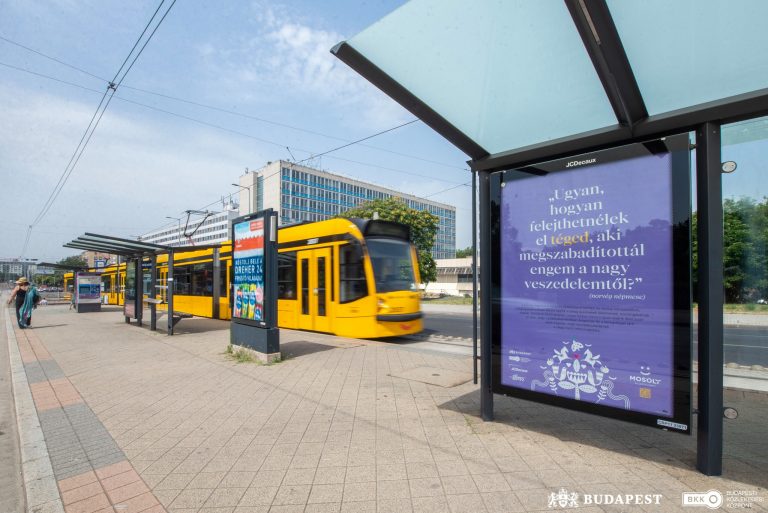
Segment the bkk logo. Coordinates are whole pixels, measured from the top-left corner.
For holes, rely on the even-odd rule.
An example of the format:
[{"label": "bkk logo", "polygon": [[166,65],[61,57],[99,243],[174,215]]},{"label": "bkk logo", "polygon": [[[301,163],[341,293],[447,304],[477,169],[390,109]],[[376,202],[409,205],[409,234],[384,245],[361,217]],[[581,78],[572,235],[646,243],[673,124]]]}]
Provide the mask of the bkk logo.
[{"label": "bkk logo", "polygon": [[683,506],[692,507],[706,507],[710,509],[717,509],[721,507],[723,503],[723,496],[718,490],[710,490],[706,492],[684,492],[682,495],[682,502]]},{"label": "bkk logo", "polygon": [[574,508],[582,505],[586,506],[605,505],[659,505],[662,498],[662,494],[592,494],[586,493],[581,496],[581,505],[579,499],[579,494],[575,492],[568,492],[565,488],[561,488],[557,493],[550,493],[548,501],[548,506],[550,509],[555,508]]}]

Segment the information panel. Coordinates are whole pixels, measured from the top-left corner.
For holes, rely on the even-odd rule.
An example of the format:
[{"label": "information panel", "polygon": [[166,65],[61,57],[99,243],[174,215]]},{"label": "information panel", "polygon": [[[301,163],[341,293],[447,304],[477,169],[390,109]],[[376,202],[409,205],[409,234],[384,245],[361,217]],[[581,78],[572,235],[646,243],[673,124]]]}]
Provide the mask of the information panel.
[{"label": "information panel", "polygon": [[264,240],[265,232],[264,225],[265,219],[262,217],[233,224],[234,240],[233,256],[234,262],[234,299],[232,317],[237,318],[263,322],[265,318],[264,311]]},{"label": "information panel", "polygon": [[76,289],[76,304],[101,304],[101,279],[99,274],[90,274],[78,273],[76,277],[77,286]]},{"label": "information panel", "polygon": [[690,369],[691,319],[689,246],[690,242],[690,184],[688,137],[677,137],[609,150],[496,174],[493,179],[492,194],[496,201],[491,223],[500,230],[493,243],[492,271],[493,291],[494,391],[690,433]]}]

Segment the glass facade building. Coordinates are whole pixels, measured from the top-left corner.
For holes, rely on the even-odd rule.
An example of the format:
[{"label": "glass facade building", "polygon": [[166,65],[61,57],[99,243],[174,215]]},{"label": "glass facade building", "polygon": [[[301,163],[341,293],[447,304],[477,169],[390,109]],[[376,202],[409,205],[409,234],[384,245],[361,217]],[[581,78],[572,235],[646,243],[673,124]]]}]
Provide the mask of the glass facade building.
[{"label": "glass facade building", "polygon": [[[249,189],[240,191],[241,214],[271,208],[277,211],[280,225],[306,221],[318,221],[331,218],[366,201],[394,197],[401,198],[409,208],[428,211],[439,218],[438,231],[432,253],[435,259],[454,258],[456,248],[456,207],[353,179],[285,161],[276,161],[255,172],[248,173],[240,178],[240,185]],[[247,208],[249,200],[251,209]]]}]

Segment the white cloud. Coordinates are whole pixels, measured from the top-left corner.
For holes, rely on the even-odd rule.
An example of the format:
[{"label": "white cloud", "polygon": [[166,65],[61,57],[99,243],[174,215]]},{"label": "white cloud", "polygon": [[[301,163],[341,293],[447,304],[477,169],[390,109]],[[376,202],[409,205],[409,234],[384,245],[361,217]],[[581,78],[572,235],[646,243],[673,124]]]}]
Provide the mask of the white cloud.
[{"label": "white cloud", "polygon": [[233,36],[229,41],[204,42],[198,46],[198,54],[208,65],[212,76],[229,77],[227,90],[238,96],[247,90],[246,99],[258,102],[259,90],[272,99],[276,92],[294,101],[317,105],[319,109],[344,109],[351,114],[345,119],[353,120],[370,131],[385,129],[413,118],[410,114],[331,54],[330,49],[345,38],[343,34],[319,28],[288,14],[284,8],[258,6],[253,9],[253,32],[246,37]]},{"label": "white cloud", "polygon": [[[242,163],[267,158],[258,147],[208,130],[184,125],[171,125],[167,119],[148,119],[113,101],[81,159],[49,213],[35,229],[27,255],[59,255],[65,252],[61,245],[88,230],[123,236],[137,235],[155,228],[169,215],[177,216],[186,209],[197,209],[232,191],[230,185],[242,171]],[[0,200],[11,213],[6,223],[0,224],[0,235],[6,256],[17,256],[23,241],[20,235],[42,207],[57,182],[89,121],[97,102],[63,100],[58,97],[0,84],[0,97],[6,99],[0,133],[0,183]]]}]

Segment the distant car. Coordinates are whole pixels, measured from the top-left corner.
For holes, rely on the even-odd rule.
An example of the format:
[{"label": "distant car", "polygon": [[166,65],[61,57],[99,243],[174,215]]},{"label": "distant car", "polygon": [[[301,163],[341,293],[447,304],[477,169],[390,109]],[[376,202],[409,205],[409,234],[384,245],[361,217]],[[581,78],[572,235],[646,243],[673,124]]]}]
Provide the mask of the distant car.
[{"label": "distant car", "polygon": [[768,301],[765,299],[758,299],[757,302],[757,304],[765,305],[768,304]]}]

